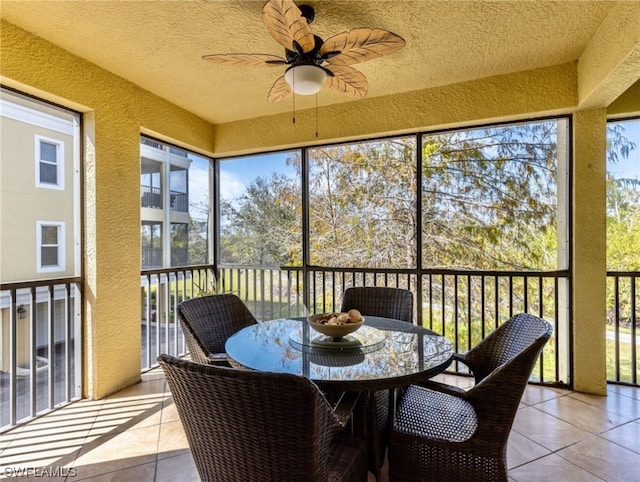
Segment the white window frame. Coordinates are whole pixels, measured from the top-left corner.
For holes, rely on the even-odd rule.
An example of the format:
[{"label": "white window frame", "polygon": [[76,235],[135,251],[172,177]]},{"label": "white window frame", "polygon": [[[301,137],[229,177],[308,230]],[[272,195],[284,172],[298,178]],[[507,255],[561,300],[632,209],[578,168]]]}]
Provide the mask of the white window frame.
[{"label": "white window frame", "polygon": [[[66,270],[65,249],[65,222],[49,221],[36,221],[36,250],[37,266],[37,273],[61,272]],[[42,227],[56,227],[58,231],[58,240],[57,244],[58,252],[58,264],[43,266],[42,263],[42,248],[46,246],[42,242]]]},{"label": "white window frame", "polygon": [[[64,156],[65,148],[64,141],[39,135],[35,135],[35,179],[36,187],[50,189],[64,190]],[[41,144],[45,142],[56,146],[56,157],[57,183],[51,183],[41,182],[41,171],[40,173],[41,164],[44,163],[51,165],[50,161],[43,160],[40,155],[41,149]]]}]

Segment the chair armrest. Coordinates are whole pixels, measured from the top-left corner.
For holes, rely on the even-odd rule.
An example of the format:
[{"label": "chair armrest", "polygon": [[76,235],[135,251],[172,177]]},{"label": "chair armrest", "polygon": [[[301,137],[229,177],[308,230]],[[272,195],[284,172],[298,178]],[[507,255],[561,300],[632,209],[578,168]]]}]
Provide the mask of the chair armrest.
[{"label": "chair armrest", "polygon": [[360,396],[360,392],[344,392],[336,404],[333,409],[336,416],[338,420],[343,427],[348,423],[359,400]]}]

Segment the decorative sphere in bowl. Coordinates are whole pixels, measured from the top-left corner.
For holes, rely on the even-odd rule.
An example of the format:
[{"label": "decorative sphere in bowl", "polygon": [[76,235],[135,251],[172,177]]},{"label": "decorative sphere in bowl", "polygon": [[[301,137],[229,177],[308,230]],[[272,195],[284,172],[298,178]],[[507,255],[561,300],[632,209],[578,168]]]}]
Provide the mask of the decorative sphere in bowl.
[{"label": "decorative sphere in bowl", "polygon": [[364,319],[358,310],[351,310],[347,313],[326,313],[307,316],[308,324],[315,330],[324,335],[335,338],[340,338],[356,331],[364,324]]}]

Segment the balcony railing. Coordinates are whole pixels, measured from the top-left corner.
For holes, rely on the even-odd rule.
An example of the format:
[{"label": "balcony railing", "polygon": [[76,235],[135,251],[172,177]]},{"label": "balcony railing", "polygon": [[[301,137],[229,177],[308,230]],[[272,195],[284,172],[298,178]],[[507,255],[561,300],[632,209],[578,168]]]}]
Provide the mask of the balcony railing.
[{"label": "balcony railing", "polygon": [[[414,292],[415,306],[414,320],[419,324],[447,336],[454,344],[456,351],[463,352],[474,346],[497,326],[515,313],[526,312],[545,318],[554,325],[553,337],[544,350],[534,371],[533,380],[546,384],[564,385],[569,382],[570,345],[569,326],[569,277],[567,272],[514,272],[427,270],[419,274],[412,270],[379,270],[315,268],[304,271],[302,267],[267,267],[225,266],[220,268],[216,283],[212,266],[143,272],[143,286],[158,285],[151,292],[161,292],[166,300],[157,311],[162,320],[173,319],[173,308],[179,300],[214,292],[233,292],[241,298],[258,319],[267,320],[340,309],[342,293],[348,286],[388,286],[405,288]],[[610,313],[607,329],[608,379],[613,382],[637,384],[639,360],[637,323],[640,306],[640,273],[609,273],[610,301],[614,307]],[[143,366],[154,367],[158,341],[150,344],[143,335],[144,353],[154,353],[143,360]],[[464,366],[451,366],[459,373],[464,373]],[[147,333],[143,316],[143,334]],[[168,330],[165,323],[162,340]]]},{"label": "balcony railing", "polygon": [[81,394],[81,329],[80,316],[81,299],[80,278],[61,279],[0,284],[0,308],[2,312],[2,349],[0,353],[0,432],[4,430],[79,398]]},{"label": "balcony railing", "polygon": [[170,191],[170,207],[171,211],[182,212],[189,212],[188,199],[188,194],[186,193],[175,191]]},{"label": "balcony railing", "polygon": [[151,269],[161,267],[163,266],[163,252],[162,248],[158,248],[146,247],[142,246],[142,265],[143,269]]},{"label": "balcony railing", "polygon": [[640,317],[640,272],[607,272],[607,305],[611,307],[608,311],[607,316],[607,377],[609,381],[620,383],[639,385],[638,368],[640,364],[640,354],[638,347],[640,340],[640,333],[638,329],[638,321]]},{"label": "balcony railing", "polygon": [[149,208],[162,209],[163,205],[162,200],[162,192],[161,188],[142,185],[141,188],[141,207],[145,208]]},{"label": "balcony railing", "polygon": [[141,277],[142,307],[141,326],[142,334],[141,367],[143,371],[158,365],[156,361],[159,354],[166,353],[177,356],[185,354],[187,350],[177,317],[176,306],[184,300],[212,293],[215,286],[215,277],[210,266],[156,269],[143,271]]}]

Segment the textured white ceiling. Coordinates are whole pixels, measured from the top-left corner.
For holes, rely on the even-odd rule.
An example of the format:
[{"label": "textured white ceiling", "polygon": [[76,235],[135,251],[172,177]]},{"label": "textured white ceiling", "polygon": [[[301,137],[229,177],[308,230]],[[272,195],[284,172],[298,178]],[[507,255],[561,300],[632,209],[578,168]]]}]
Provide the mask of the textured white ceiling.
[{"label": "textured white ceiling", "polygon": [[[261,16],[263,2],[237,0],[191,1],[26,1],[2,0],[0,13],[2,18],[114,73],[214,123],[218,123],[288,112],[292,109],[291,98],[275,104],[266,103],[267,91],[285,67],[247,68],[214,65],[200,59],[205,54],[243,52],[283,55],[282,48],[268,35]],[[544,1],[424,0],[420,1],[309,1],[316,11],[316,19],[311,25],[312,31],[323,38],[357,27],[376,27],[390,30],[406,39],[406,47],[398,52],[354,66],[366,75],[369,83],[368,98],[577,61],[616,2],[600,1]],[[319,105],[352,101],[349,97],[323,90],[318,96]],[[316,98],[296,96],[296,108],[313,106]]]}]

